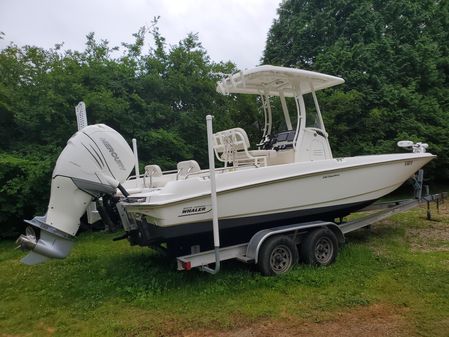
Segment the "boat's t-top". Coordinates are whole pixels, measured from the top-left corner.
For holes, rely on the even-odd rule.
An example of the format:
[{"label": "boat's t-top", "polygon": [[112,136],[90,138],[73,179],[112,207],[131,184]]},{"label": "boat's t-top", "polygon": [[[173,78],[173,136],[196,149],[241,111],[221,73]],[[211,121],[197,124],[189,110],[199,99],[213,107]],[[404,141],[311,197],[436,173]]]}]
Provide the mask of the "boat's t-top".
[{"label": "boat's t-top", "polygon": [[[332,155],[316,94],[316,91],[344,83],[342,78],[305,70],[280,67],[268,65],[264,65],[228,76],[217,84],[217,91],[225,95],[238,93],[259,95],[264,114],[264,126],[262,139],[258,146],[260,151],[249,151],[249,154],[255,157],[265,157],[264,161],[260,160],[255,164],[283,164],[297,162],[331,159]],[[285,123],[284,131],[275,133],[273,126],[272,105],[270,101],[271,96],[279,97]],[[224,132],[232,138],[237,139],[247,140],[246,133],[241,129],[231,129]],[[292,122],[286,98],[293,98],[296,109],[296,126]],[[314,104],[306,114],[306,106],[304,98],[305,94],[311,94]],[[226,159],[226,154],[220,156],[220,148],[217,157]],[[220,147],[220,136],[215,146]],[[221,142],[226,143],[222,136]]]}]

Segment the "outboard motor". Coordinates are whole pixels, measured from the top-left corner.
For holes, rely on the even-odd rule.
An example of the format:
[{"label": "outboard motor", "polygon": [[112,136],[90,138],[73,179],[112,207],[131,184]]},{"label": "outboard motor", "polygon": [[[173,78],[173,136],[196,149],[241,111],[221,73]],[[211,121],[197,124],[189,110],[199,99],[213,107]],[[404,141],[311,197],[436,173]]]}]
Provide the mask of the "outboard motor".
[{"label": "outboard motor", "polygon": [[126,197],[126,192],[121,185],[129,175],[134,165],[134,156],[131,149],[123,137],[115,130],[103,124],[97,124],[85,127],[72,136],[58,158],[52,175],[51,192],[47,213],[43,216],[37,216],[30,220],[24,220],[32,226],[27,227],[25,235],[21,235],[17,240],[20,248],[31,252],[20,261],[29,265],[41,263],[51,258],[65,258],[69,253],[73,244],[73,238],[77,232],[80,224],[80,219],[92,199],[107,194],[111,195],[116,193],[118,187]]}]

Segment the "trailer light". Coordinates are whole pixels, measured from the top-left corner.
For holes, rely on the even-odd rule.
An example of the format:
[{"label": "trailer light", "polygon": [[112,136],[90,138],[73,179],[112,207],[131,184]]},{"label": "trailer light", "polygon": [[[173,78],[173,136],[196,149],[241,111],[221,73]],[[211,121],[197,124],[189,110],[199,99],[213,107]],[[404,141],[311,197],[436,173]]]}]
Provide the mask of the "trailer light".
[{"label": "trailer light", "polygon": [[187,270],[191,270],[192,266],[191,267],[191,262],[189,261],[184,261],[186,262],[182,262],[183,269],[189,271]]}]

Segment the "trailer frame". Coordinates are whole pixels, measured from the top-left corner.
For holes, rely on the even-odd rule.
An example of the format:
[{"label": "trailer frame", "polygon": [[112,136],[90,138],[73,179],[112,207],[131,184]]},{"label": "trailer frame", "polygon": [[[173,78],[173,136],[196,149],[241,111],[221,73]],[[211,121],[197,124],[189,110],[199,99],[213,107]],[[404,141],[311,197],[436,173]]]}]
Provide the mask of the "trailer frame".
[{"label": "trailer frame", "polygon": [[[338,224],[334,222],[326,221],[316,221],[292,224],[284,226],[271,228],[262,230],[255,233],[248,242],[230,246],[220,247],[218,256],[220,261],[235,259],[245,263],[250,263],[259,264],[259,257],[261,249],[266,241],[271,237],[283,235],[292,238],[296,244],[300,244],[312,231],[323,228],[328,229],[334,233],[338,241],[338,247],[345,243],[345,235],[356,230],[369,226],[377,222],[396,214],[410,210],[422,204],[427,203],[429,209],[430,202],[434,202],[440,205],[447,196],[447,192],[425,196],[420,199],[409,199],[373,204],[358,212],[367,212],[375,210],[380,210],[355,220]],[[194,268],[198,268],[204,271],[210,269],[209,265],[215,263],[217,256],[215,249],[177,257],[177,270],[190,270]]]}]

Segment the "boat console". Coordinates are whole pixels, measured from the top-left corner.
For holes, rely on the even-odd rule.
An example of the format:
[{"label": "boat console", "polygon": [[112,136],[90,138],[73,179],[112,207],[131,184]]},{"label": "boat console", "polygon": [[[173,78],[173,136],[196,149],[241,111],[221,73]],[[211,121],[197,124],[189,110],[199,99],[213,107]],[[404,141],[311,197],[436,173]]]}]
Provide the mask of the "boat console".
[{"label": "boat console", "polygon": [[291,130],[287,131],[284,131],[274,135],[268,139],[270,140],[262,145],[264,149],[271,149],[277,151],[289,149],[293,149],[293,142],[295,137],[296,131],[297,130]]}]

